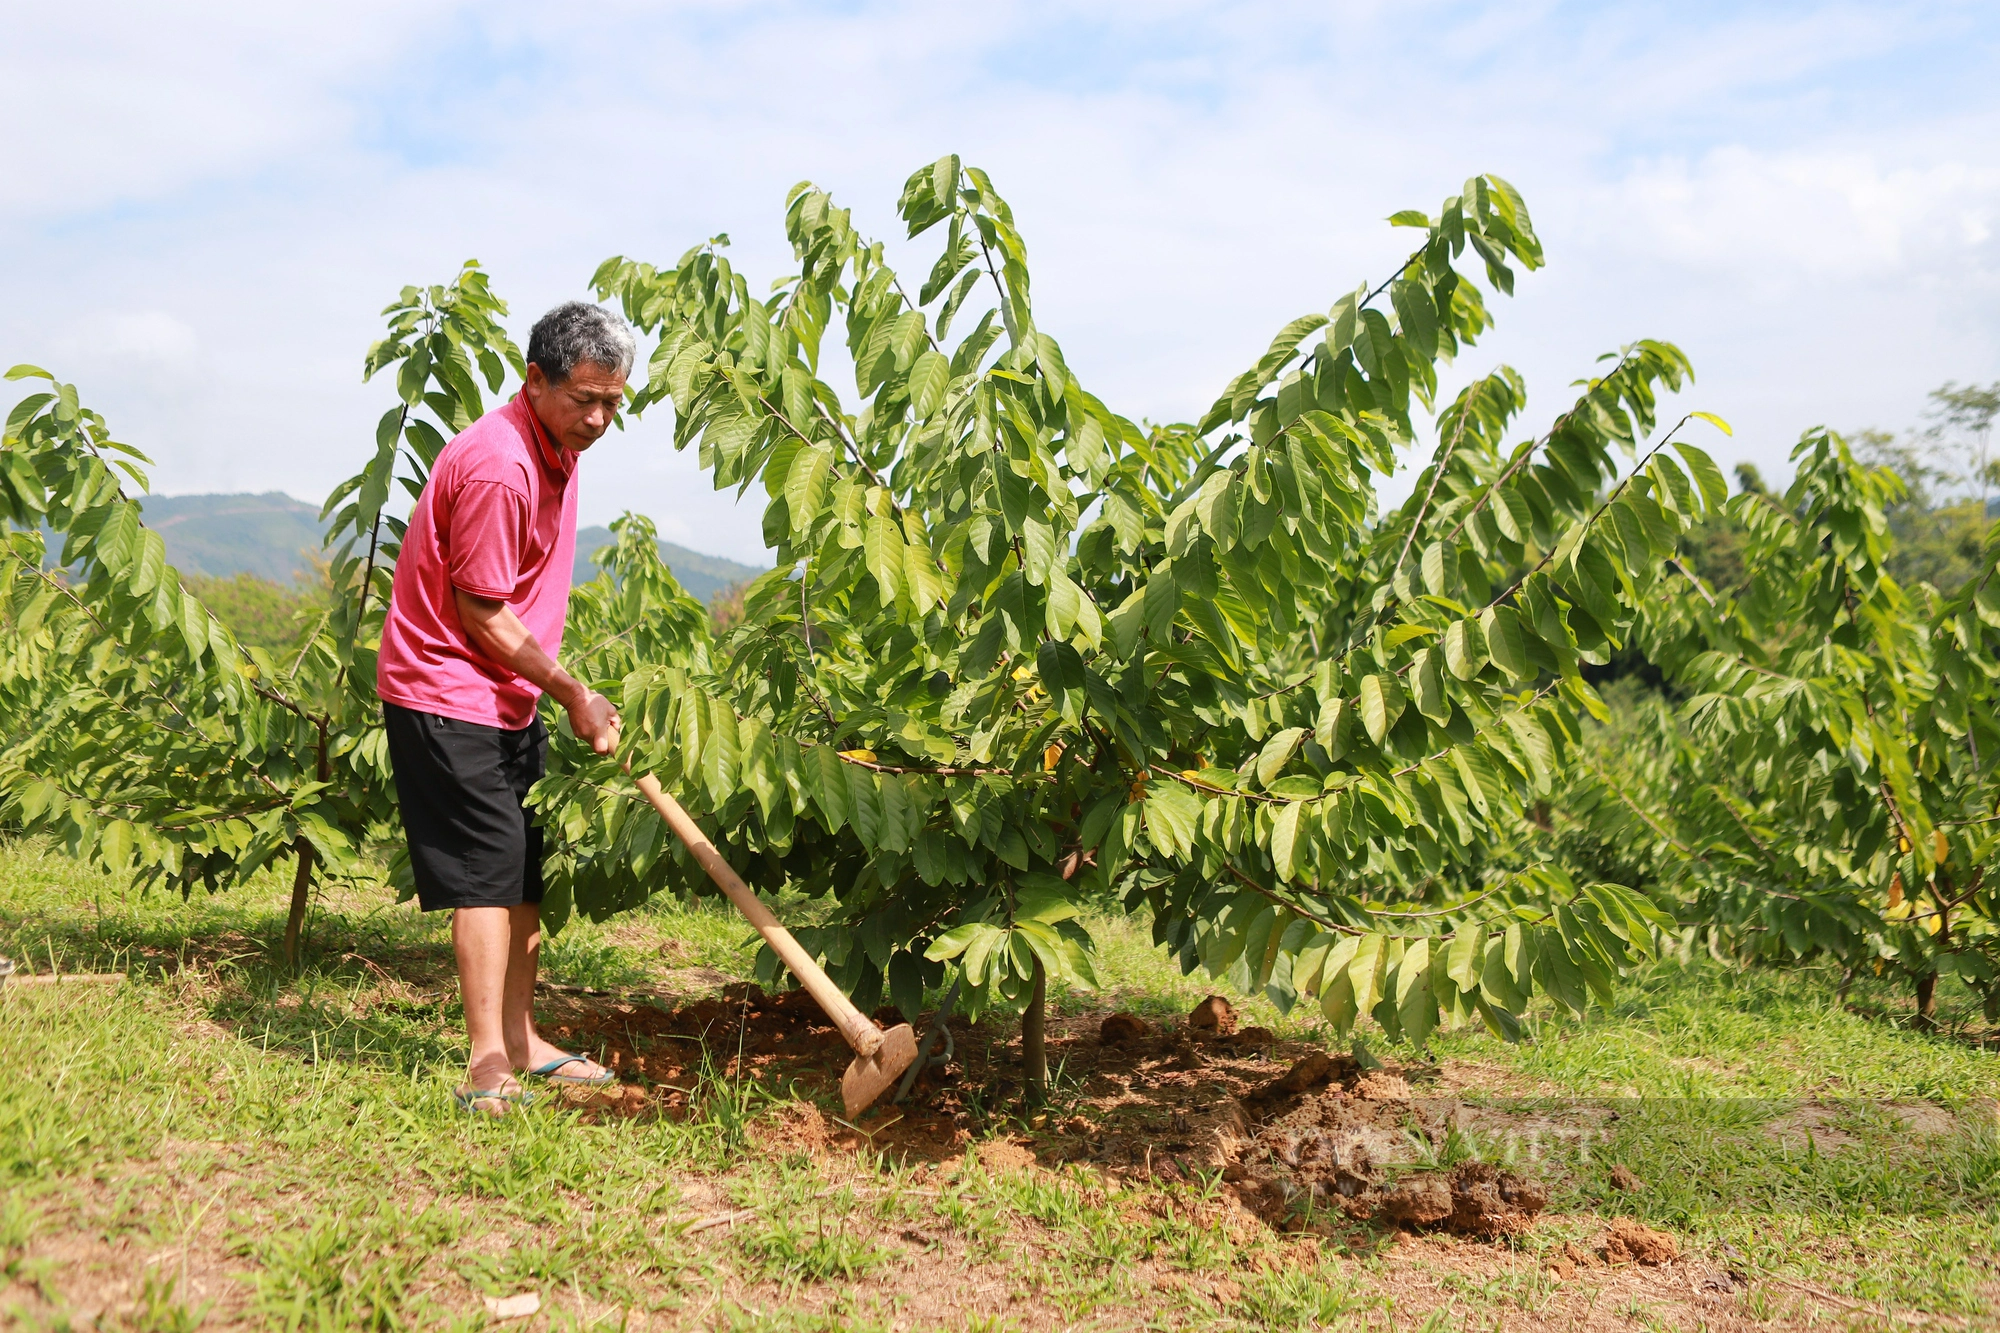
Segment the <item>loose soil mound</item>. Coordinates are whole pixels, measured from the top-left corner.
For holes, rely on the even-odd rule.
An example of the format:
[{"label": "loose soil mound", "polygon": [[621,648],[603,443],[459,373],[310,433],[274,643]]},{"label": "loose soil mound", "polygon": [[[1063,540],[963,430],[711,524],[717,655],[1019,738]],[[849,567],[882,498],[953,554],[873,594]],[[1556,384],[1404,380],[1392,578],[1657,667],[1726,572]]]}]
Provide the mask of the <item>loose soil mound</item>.
[{"label": "loose soil mound", "polygon": [[1599,1255],[1608,1263],[1616,1264],[1635,1262],[1651,1267],[1672,1262],[1680,1256],[1678,1242],[1672,1235],[1651,1229],[1629,1218],[1615,1219],[1598,1249]]},{"label": "loose soil mound", "polygon": [[[1427,1068],[1363,1068],[1353,1059],[1245,1026],[1225,999],[1211,995],[1181,1022],[1157,1025],[1130,1013],[1051,1017],[1048,1040],[1050,1066],[1060,1071],[1050,1110],[997,1152],[1007,1165],[1085,1163],[1110,1175],[1169,1181],[1222,1177],[1228,1198],[1266,1225],[1320,1231],[1355,1221],[1484,1237],[1518,1235],[1547,1204],[1546,1190],[1532,1180],[1473,1161],[1446,1172],[1419,1169],[1461,1119],[1455,1098],[1418,1097],[1412,1087],[1434,1077]],[[733,985],[710,997],[672,1007],[648,997],[554,993],[543,1000],[545,1030],[591,1051],[629,1081],[621,1089],[569,1094],[591,1114],[681,1116],[701,1094],[700,1081],[750,1079],[832,1104],[850,1053],[809,995]],[[1018,1104],[1021,1087],[1017,1037],[955,1018],[949,1025],[955,1057],[946,1067],[924,1071],[904,1106],[882,1101],[851,1127],[818,1112],[788,1111],[759,1132],[761,1146],[784,1152],[877,1151],[917,1160],[943,1161],[998,1127],[993,1113]]]}]

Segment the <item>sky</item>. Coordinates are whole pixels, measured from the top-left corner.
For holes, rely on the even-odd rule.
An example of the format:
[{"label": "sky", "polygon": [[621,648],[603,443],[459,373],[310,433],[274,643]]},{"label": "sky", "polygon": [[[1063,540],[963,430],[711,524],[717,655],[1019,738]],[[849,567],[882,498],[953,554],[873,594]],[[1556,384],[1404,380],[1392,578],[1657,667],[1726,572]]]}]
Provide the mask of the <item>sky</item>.
[{"label": "sky", "polygon": [[[1372,3],[731,3],[552,5],[353,0],[340,6],[84,3],[13,10],[0,58],[0,361],[48,366],[154,459],[156,491],[282,491],[314,501],[356,468],[394,391],[359,374],[383,308],[403,284],[440,282],[477,256],[511,306],[515,338],[614,253],[665,264],[718,231],[755,286],[789,272],[782,200],[797,180],[820,183],[911,266],[928,270],[927,239],[901,244],[893,203],[909,171],[950,151],[991,172],[1029,243],[1038,319],[1085,385],[1127,416],[1162,421],[1195,418],[1282,324],[1384,274],[1409,246],[1383,219],[1402,207],[1431,211],[1475,172],[1502,174],[1526,196],[1549,263],[1494,303],[1499,326],[1449,372],[1447,389],[1506,361],[1528,376],[1524,437],[1557,416],[1597,356],[1643,336],[1676,341],[1698,376],[1672,407],[1717,412],[1737,431],[1697,442],[1781,480],[1790,446],[1809,426],[1907,428],[1939,384],[2000,378],[2000,6],[1987,3]],[[671,541],[760,562],[759,499],[715,493],[661,410],[596,447],[581,474],[583,522],[647,512]]]}]

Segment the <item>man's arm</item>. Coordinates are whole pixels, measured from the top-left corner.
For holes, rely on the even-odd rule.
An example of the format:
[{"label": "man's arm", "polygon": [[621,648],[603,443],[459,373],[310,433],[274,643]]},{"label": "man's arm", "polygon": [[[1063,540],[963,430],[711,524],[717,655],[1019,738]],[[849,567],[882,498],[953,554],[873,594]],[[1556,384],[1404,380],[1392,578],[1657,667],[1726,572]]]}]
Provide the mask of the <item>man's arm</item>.
[{"label": "man's arm", "polygon": [[457,611],[472,641],[486,657],[536,685],[567,710],[574,733],[591,744],[595,753],[608,754],[615,748],[616,713],[606,698],[587,689],[567,673],[546,653],[519,618],[504,601],[479,597],[454,587]]}]

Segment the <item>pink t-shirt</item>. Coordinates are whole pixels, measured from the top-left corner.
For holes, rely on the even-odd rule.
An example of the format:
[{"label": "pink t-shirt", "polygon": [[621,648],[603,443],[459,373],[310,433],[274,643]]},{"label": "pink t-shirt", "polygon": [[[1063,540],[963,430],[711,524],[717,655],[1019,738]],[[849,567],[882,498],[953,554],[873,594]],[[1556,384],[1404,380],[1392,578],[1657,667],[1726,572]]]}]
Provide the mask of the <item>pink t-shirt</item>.
[{"label": "pink t-shirt", "polygon": [[541,689],[480,653],[461,623],[452,589],[506,602],[552,658],[559,652],[571,580],[576,530],[575,452],[555,446],[522,393],[465,429],[442,450],[414,509],[394,571],[392,596],[378,657],[377,692],[382,699],[411,709],[510,730],[526,728],[532,720]]}]

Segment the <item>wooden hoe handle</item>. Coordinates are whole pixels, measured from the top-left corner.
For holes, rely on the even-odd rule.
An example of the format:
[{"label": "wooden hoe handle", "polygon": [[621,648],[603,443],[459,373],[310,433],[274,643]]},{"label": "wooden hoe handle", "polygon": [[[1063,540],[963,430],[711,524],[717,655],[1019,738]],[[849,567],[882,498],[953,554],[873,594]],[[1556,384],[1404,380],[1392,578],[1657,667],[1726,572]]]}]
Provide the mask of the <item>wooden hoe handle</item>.
[{"label": "wooden hoe handle", "polygon": [[883,1032],[853,1004],[737,874],[678,802],[664,791],[655,776],[649,774],[635,779],[639,790],[691,852],[708,875],[755,928],[839,1028],[848,1045],[864,1058],[873,1056],[884,1042]]}]

